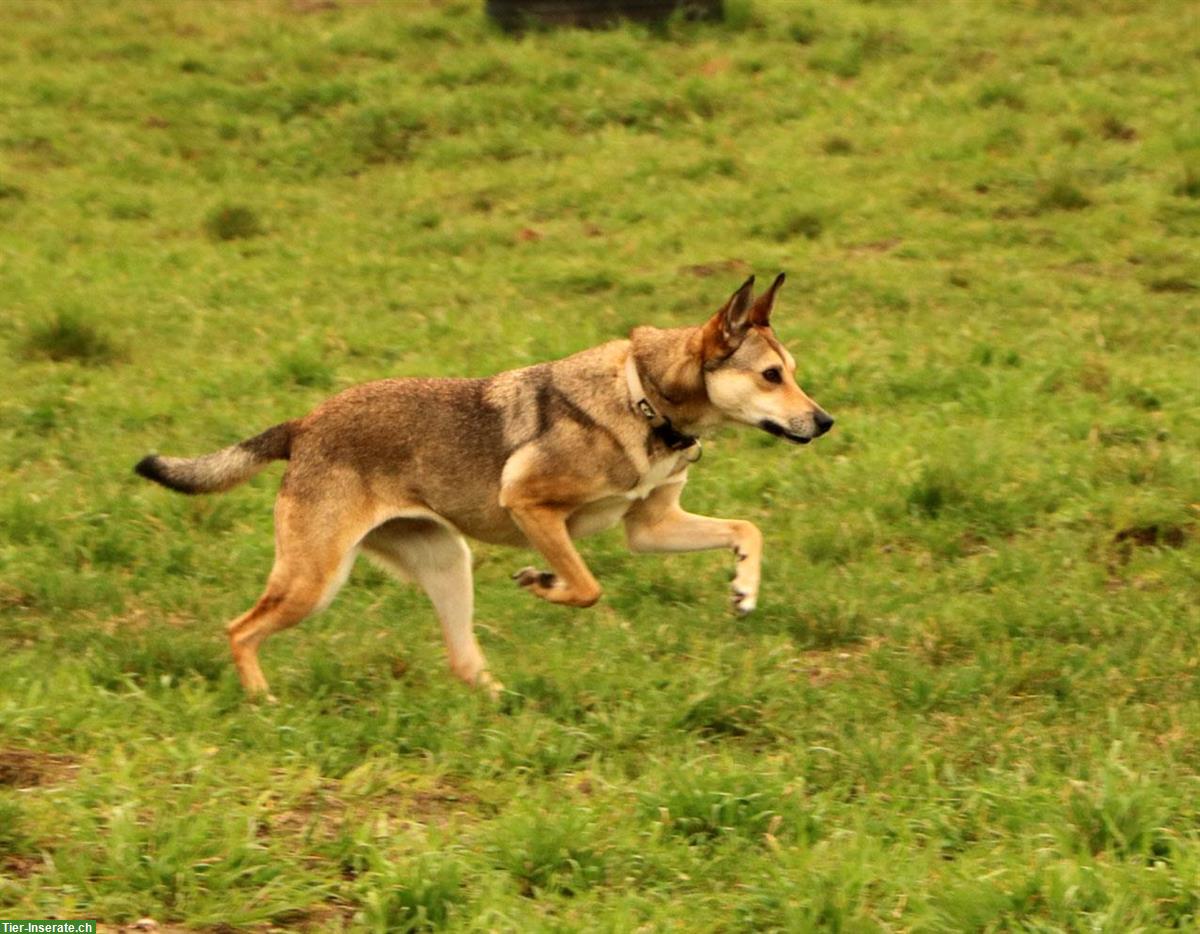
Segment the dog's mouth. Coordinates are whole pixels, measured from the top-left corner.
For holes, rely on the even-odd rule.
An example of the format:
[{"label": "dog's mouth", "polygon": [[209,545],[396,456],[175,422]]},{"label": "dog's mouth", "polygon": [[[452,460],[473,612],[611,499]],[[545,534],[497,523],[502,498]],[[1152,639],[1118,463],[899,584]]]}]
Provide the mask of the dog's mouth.
[{"label": "dog's mouth", "polygon": [[785,439],[792,443],[804,445],[809,443],[812,439],[811,437],[797,434],[789,431],[774,421],[768,420],[764,420],[759,423],[759,427],[763,430],[771,434]]}]

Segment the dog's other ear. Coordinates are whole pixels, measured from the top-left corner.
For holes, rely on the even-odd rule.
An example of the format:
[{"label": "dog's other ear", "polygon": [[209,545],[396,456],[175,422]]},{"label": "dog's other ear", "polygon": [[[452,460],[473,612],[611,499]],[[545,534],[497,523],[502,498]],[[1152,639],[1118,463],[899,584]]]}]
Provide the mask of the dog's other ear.
[{"label": "dog's other ear", "polygon": [[751,308],[749,316],[751,325],[766,327],[770,327],[770,318],[774,305],[777,292],[785,280],[785,274],[781,272],[775,279],[767,291],[758,297]]},{"label": "dog's other ear", "polygon": [[752,294],[754,281],[754,276],[750,276],[746,281],[707,322],[704,327],[704,356],[706,360],[727,356],[736,350],[747,334],[751,325]]}]

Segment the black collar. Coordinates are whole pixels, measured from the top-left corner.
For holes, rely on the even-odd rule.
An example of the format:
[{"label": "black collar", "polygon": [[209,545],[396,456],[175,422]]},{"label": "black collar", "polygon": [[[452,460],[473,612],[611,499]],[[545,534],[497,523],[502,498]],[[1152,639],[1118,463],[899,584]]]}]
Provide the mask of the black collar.
[{"label": "black collar", "polygon": [[670,451],[683,451],[696,447],[696,456],[693,460],[698,459],[700,447],[697,437],[682,432],[675,428],[669,417],[659,413],[648,399],[639,375],[631,348],[625,364],[625,373],[633,409],[648,421],[651,431]]},{"label": "black collar", "polygon": [[699,443],[697,437],[681,432],[673,426],[669,418],[664,416],[663,424],[650,426],[652,433],[660,439],[670,450],[677,451],[686,450],[694,446],[698,447]]}]

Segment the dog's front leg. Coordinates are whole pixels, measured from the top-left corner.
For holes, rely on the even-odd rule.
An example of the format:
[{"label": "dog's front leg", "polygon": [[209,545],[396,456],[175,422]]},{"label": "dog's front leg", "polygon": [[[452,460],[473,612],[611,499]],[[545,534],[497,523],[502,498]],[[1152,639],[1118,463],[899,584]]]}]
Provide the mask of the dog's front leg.
[{"label": "dog's front leg", "polygon": [[625,517],[626,540],[633,552],[688,552],[729,547],[734,551],[737,563],[731,587],[733,608],[740,615],[745,615],[756,607],[760,581],[762,550],[762,535],[756,526],[747,521],[718,519],[687,513],[678,503],[683,484],[679,483],[658,488],[645,500],[635,506]]},{"label": "dog's front leg", "polygon": [[510,514],[532,546],[545,557],[554,573],[540,572],[533,568],[525,568],[513,575],[519,585],[549,602],[581,607],[589,607],[596,603],[601,594],[601,588],[577,551],[569,535],[566,522],[569,512],[561,508],[541,505],[510,506]]}]

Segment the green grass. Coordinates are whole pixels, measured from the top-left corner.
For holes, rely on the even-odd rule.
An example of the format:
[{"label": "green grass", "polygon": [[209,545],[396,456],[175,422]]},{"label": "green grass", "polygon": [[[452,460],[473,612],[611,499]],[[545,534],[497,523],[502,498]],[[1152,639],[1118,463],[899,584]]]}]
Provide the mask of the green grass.
[{"label": "green grass", "polygon": [[[115,2],[74,4],[9,0],[0,34],[0,470],[0,917],[154,918],[172,929],[1061,931],[1191,929],[1200,921],[1200,456],[1200,130],[1194,117],[1200,55],[1195,9],[1185,2],[733,3],[729,24],[501,36],[482,19],[482,3]],[[806,388],[838,418],[832,435],[800,451],[754,431],[718,434],[685,497],[694,510],[756,521],[767,539],[760,610],[744,620],[726,615],[727,554],[631,557],[614,531],[582,546],[607,591],[596,609],[570,612],[531,600],[507,579],[528,557],[499,547],[476,549],[479,637],[510,693],[498,708],[452,681],[425,598],[364,565],[328,612],[271,641],[262,654],[279,706],[247,705],[230,667],[222,625],[256,599],[271,562],[274,472],[220,498],[181,498],[133,476],[144,452],[203,453],[300,414],[336,389],[388,374],[478,375],[537,362],[624,334],[637,323],[698,323],[750,272],[790,274],[776,318]]]}]

